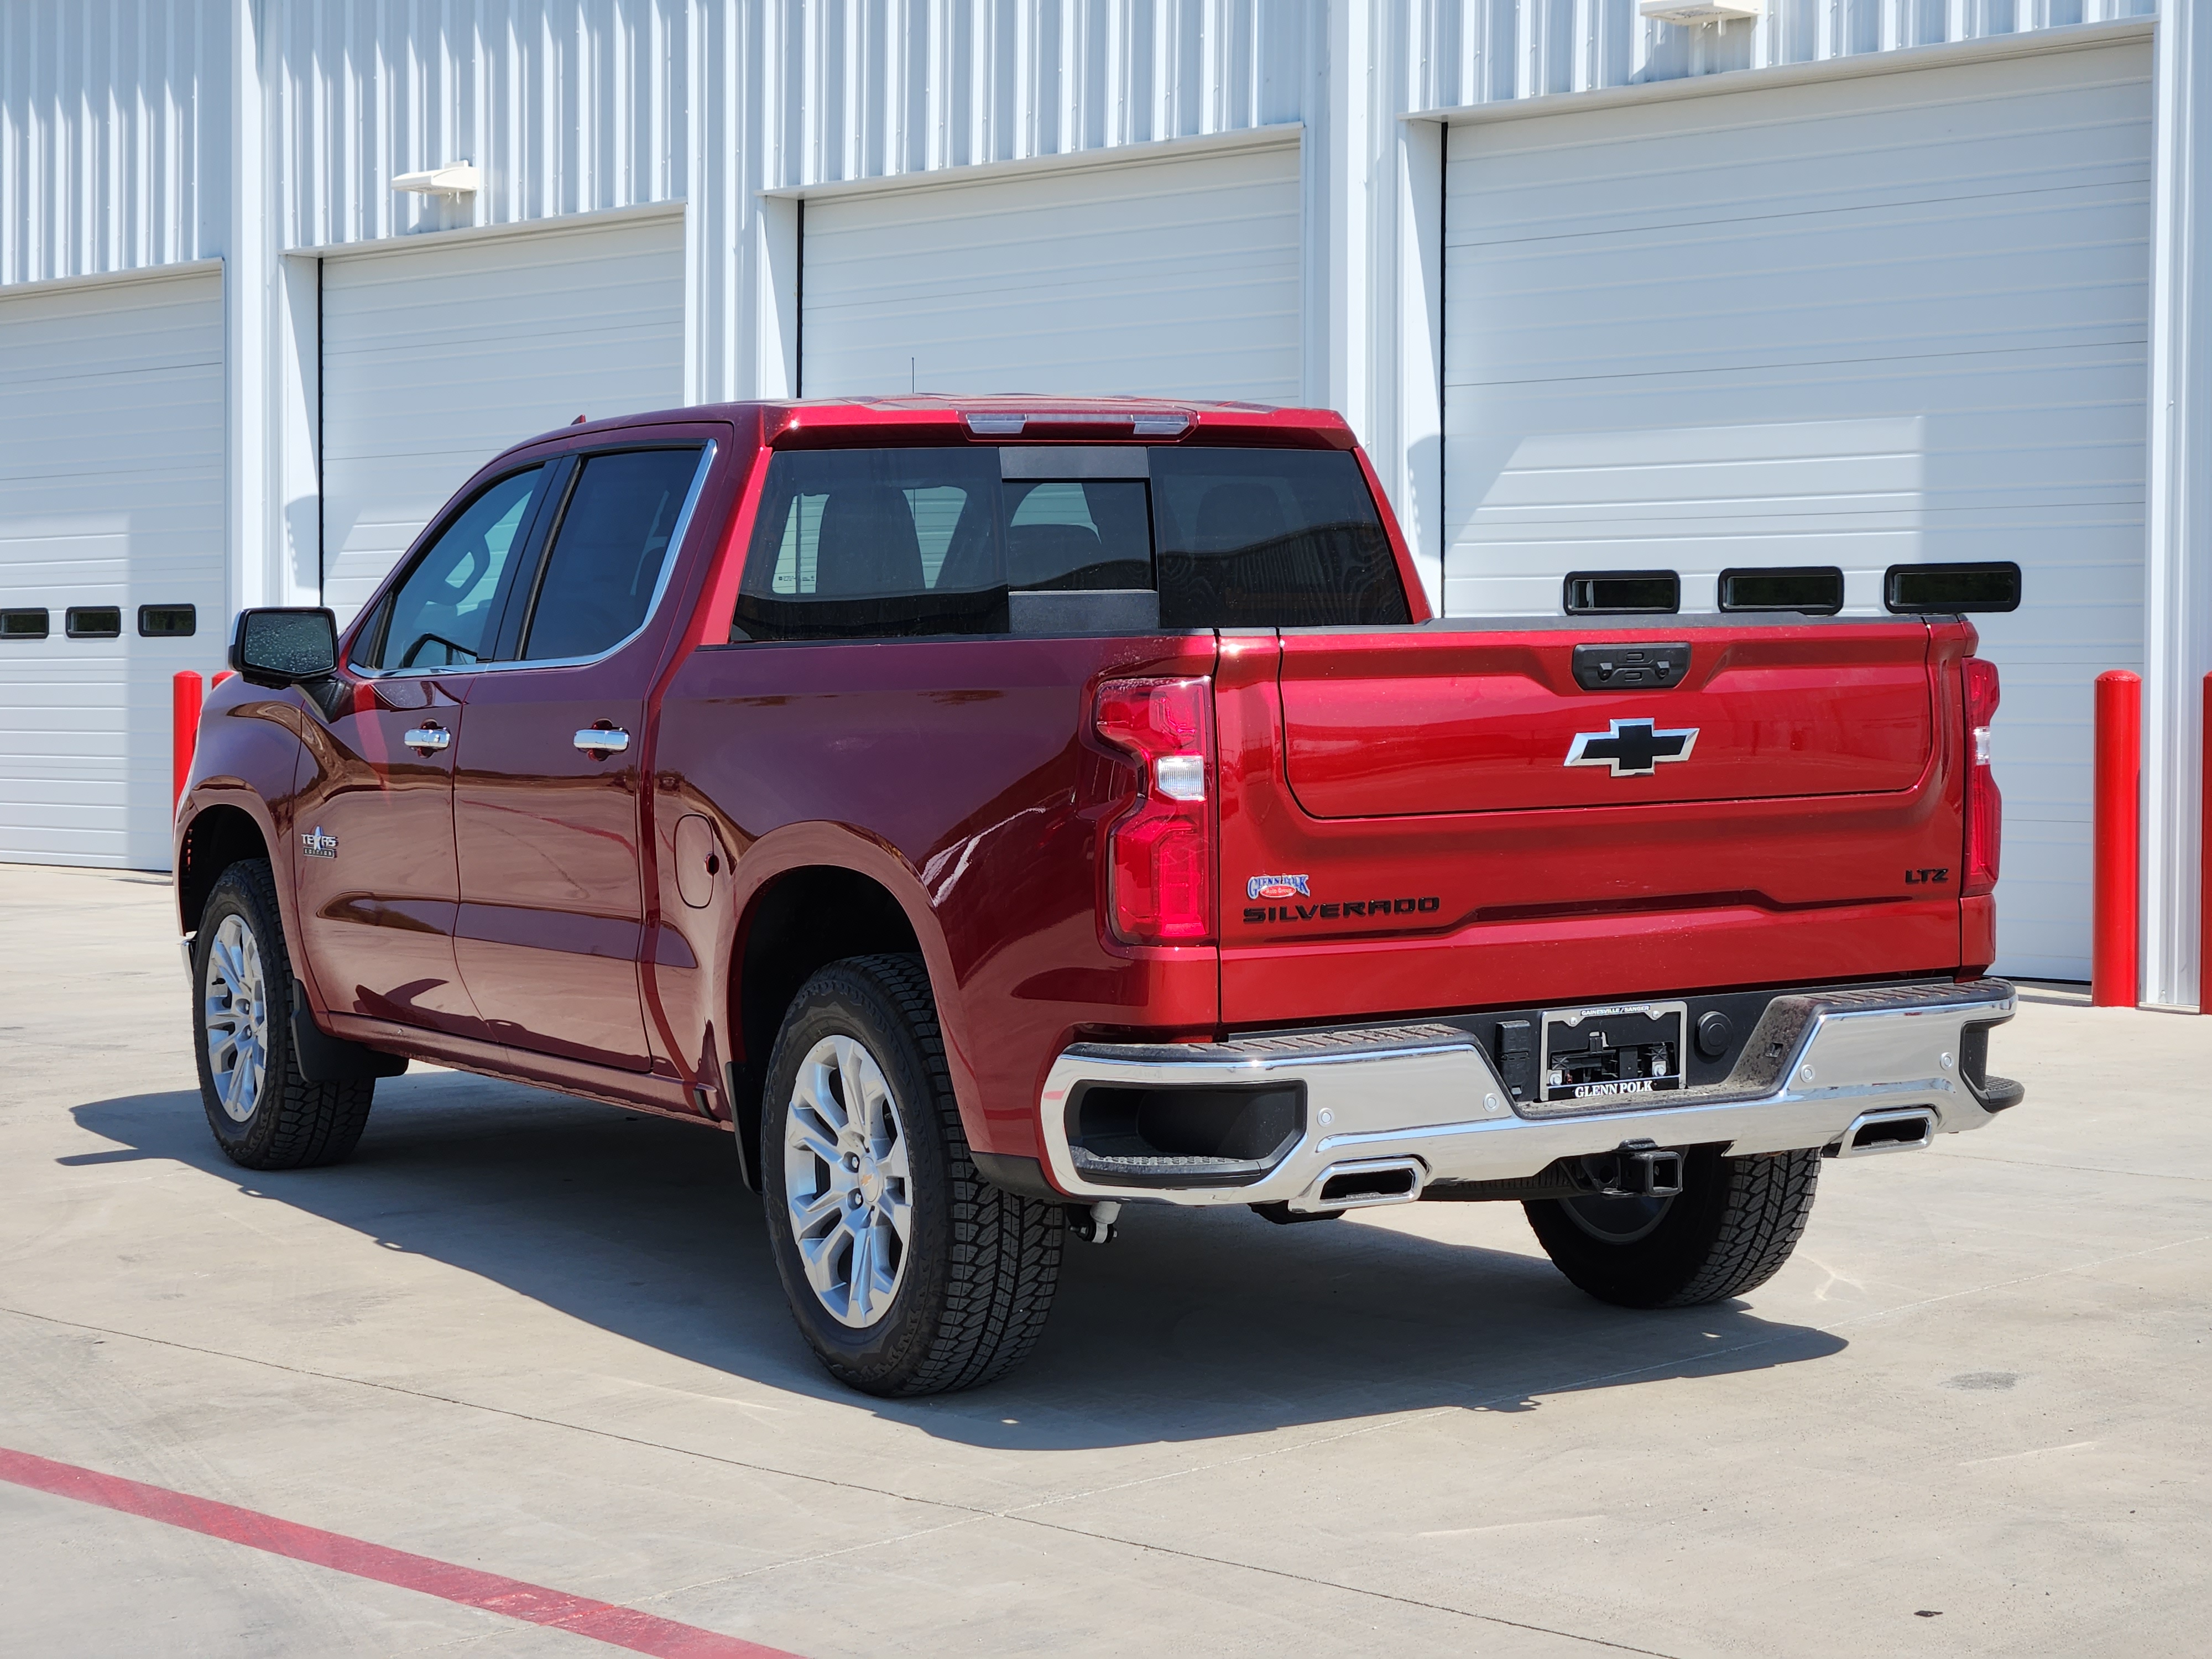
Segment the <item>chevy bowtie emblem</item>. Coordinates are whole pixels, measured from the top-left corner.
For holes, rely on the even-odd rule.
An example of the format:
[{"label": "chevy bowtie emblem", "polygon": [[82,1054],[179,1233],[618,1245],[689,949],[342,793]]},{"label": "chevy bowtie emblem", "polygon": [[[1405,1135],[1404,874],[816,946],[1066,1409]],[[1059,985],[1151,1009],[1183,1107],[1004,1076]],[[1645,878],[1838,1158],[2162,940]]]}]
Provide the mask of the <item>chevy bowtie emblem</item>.
[{"label": "chevy bowtie emblem", "polygon": [[336,859],[338,844],[337,838],[327,836],[319,824],[312,832],[302,832],[300,837],[303,854],[307,856],[326,859]]},{"label": "chevy bowtie emblem", "polygon": [[1609,732],[1577,733],[1565,763],[1567,766],[1607,765],[1613,777],[1653,775],[1659,762],[1684,761],[1689,758],[1698,733],[1698,727],[1662,732],[1650,719],[1612,720]]}]

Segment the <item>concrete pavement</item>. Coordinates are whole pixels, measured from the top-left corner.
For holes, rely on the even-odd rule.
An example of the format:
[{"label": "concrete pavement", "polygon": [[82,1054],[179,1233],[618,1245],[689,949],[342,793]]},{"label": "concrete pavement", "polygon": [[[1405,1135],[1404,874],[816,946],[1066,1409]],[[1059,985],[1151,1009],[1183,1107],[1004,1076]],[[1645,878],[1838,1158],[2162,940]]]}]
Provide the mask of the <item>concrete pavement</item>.
[{"label": "concrete pavement", "polygon": [[[1112,1247],[1073,1245],[1050,1330],[1028,1366],[994,1388],[935,1401],[878,1403],[830,1383],[793,1329],[726,1140],[709,1132],[422,1067],[386,1085],[356,1158],[340,1169],[258,1176],[223,1161],[200,1118],[166,878],[0,866],[0,1443],[813,1656],[1212,1653],[2195,1654],[2212,1579],[2205,1394],[2212,1323],[2211,1021],[2085,1007],[2072,992],[2037,989],[1991,1057],[2031,1091],[2010,1119],[1922,1154],[1828,1165],[1808,1238],[1781,1277],[1740,1304],[1633,1316],[1587,1300],[1553,1272],[1514,1206],[1417,1205],[1304,1228],[1137,1209]],[[19,1653],[607,1653],[601,1644],[20,1487],[0,1485],[0,1638]]]}]

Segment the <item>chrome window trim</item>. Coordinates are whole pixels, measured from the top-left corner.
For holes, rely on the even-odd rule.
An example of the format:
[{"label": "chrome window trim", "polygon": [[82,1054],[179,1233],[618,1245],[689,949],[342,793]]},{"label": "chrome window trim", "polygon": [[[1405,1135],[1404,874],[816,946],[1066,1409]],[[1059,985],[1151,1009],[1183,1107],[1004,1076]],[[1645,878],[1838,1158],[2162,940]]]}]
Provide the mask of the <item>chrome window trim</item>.
[{"label": "chrome window trim", "polygon": [[[382,670],[361,669],[349,663],[348,667],[365,679],[441,677],[516,670],[584,666],[604,661],[636,640],[653,622],[682,554],[690,523],[718,452],[719,441],[711,438],[702,441],[700,463],[669,538],[669,548],[648,605],[636,629],[601,652],[592,655],[552,659],[513,659],[441,667]],[[578,460],[585,463],[599,453],[621,453],[625,449],[678,449],[691,446],[683,442],[614,446],[606,450],[580,452]],[[539,556],[550,556],[553,546],[549,543]],[[383,601],[382,594],[363,613]]]}]

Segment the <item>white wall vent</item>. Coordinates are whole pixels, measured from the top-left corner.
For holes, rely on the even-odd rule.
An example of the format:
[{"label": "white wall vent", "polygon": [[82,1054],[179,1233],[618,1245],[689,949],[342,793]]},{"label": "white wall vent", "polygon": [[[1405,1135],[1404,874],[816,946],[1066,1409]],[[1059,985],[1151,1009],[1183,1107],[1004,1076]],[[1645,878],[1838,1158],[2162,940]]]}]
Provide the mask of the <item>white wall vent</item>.
[{"label": "white wall vent", "polygon": [[391,181],[395,191],[456,197],[477,191],[481,186],[481,171],[472,163],[466,161],[439,167],[407,173],[397,176]]},{"label": "white wall vent", "polygon": [[1733,21],[1754,21],[1760,15],[1762,0],[1639,0],[1639,15],[1648,20],[1668,21],[1691,27]]}]

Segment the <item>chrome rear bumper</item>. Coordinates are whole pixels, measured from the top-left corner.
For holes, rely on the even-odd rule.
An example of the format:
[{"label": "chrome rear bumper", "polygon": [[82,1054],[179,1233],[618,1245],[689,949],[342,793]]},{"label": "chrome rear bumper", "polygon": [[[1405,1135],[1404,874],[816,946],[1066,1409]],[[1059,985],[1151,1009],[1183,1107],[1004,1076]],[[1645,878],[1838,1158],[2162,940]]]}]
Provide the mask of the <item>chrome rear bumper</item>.
[{"label": "chrome rear bumper", "polygon": [[[1069,1196],[1206,1206],[1288,1201],[1293,1209],[1319,1208],[1322,1182],[1333,1172],[1386,1160],[1412,1160],[1422,1173],[1413,1196],[1429,1183],[1528,1180],[1559,1159],[1612,1152],[1628,1140],[1677,1148],[1716,1143],[1739,1155],[1835,1146],[1869,1115],[1927,1109],[1938,1133],[1983,1127],[1995,1115],[1961,1073],[1962,1031],[2012,1018],[2017,1008],[2012,985],[1988,978],[1970,983],[1856,988],[1777,996],[1744,1047],[1745,1058],[1723,1083],[1583,1109],[1516,1108],[1488,1055],[1468,1033],[1447,1024],[1304,1032],[1212,1044],[1076,1044],[1054,1060],[1041,1097],[1042,1133],[1053,1184]],[[1124,1182],[1079,1172],[1070,1143],[1070,1097],[1089,1085],[1150,1089],[1288,1085],[1300,1087],[1304,1104],[1298,1137],[1256,1180],[1189,1185]]]}]

